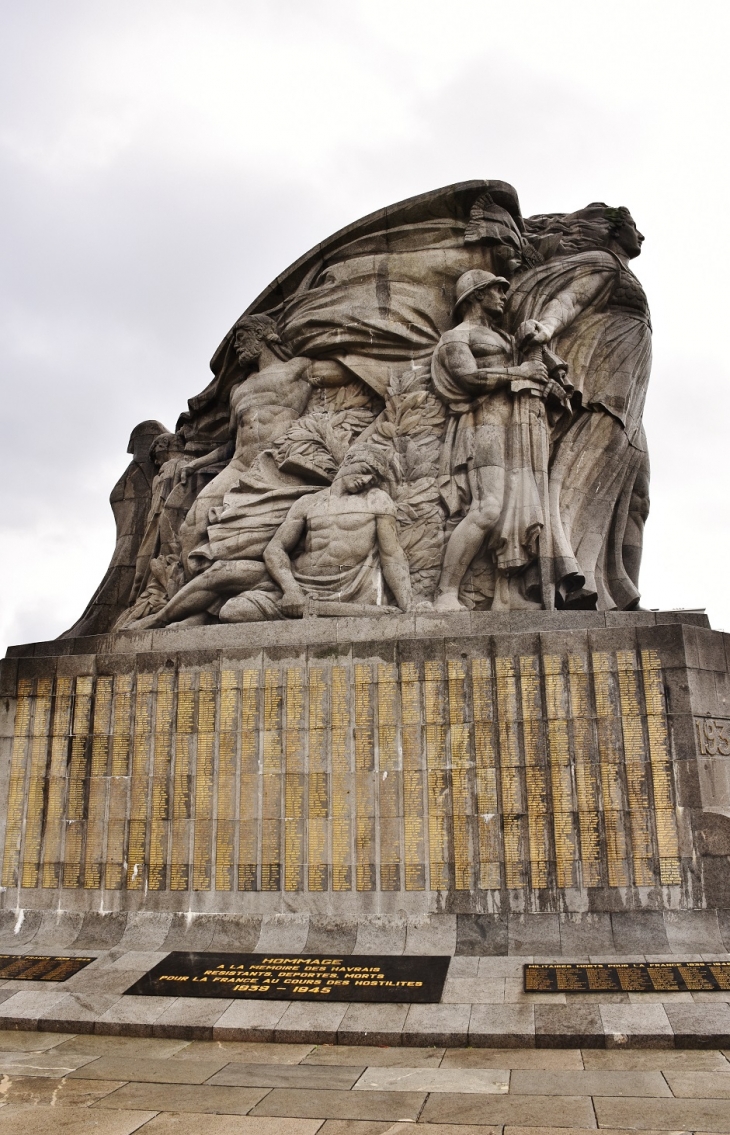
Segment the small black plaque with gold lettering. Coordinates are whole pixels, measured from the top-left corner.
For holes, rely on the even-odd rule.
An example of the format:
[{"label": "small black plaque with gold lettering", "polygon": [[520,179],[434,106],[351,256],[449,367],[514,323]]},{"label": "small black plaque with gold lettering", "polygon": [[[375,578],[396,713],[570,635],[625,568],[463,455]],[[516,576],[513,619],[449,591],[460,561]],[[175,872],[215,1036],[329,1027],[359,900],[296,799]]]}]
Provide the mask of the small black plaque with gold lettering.
[{"label": "small black plaque with gold lettering", "polygon": [[293,955],[172,952],[130,988],[128,994],[147,995],[328,1001],[401,1002],[432,1003],[440,1000],[450,960],[447,956],[419,956]]},{"label": "small black plaque with gold lettering", "polygon": [[30,955],[10,955],[0,954],[0,980],[28,980],[61,982],[73,976],[96,959],[92,957],[42,956]]},{"label": "small black plaque with gold lettering", "polygon": [[525,964],[524,969],[524,992],[540,992],[581,993],[719,991],[730,991],[730,962],[687,962],[655,963],[640,963],[582,964]]}]

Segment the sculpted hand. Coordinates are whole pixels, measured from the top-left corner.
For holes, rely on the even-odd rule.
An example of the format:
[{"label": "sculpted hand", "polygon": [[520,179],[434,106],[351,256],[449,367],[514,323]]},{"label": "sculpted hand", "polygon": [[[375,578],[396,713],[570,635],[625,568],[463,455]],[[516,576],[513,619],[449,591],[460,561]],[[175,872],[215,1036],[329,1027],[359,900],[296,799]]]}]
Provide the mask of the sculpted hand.
[{"label": "sculpted hand", "polygon": [[282,612],[289,617],[302,617],[306,603],[306,597],[302,591],[298,588],[292,588],[284,591],[280,605]]},{"label": "sculpted hand", "polygon": [[516,337],[518,344],[523,350],[535,346],[541,345],[549,341],[552,337],[552,330],[547,325],[536,320],[527,320],[521,324],[517,330]]},{"label": "sculpted hand", "polygon": [[549,378],[547,369],[544,363],[540,360],[529,360],[524,362],[519,366],[518,371],[521,376],[527,379],[541,383],[547,383]]}]

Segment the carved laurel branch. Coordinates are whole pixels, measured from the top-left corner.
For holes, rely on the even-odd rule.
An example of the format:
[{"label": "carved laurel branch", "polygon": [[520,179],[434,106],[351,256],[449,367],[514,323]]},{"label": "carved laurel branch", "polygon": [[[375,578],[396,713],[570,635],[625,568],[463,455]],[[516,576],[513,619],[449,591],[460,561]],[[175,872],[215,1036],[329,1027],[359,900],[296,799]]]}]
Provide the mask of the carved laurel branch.
[{"label": "carved laurel branch", "polygon": [[325,479],[331,480],[341,464],[348,449],[356,438],[374,420],[375,412],[372,406],[372,395],[359,384],[354,383],[332,391],[323,392],[322,404],[298,419],[274,445],[275,460],[280,467],[288,461],[298,460],[319,471]]},{"label": "carved laurel branch", "polygon": [[414,594],[431,600],[438,581],[444,541],[444,515],[437,479],[441,439],[445,425],[446,410],[430,389],[430,366],[419,366],[393,378],[385,397],[385,405],[372,436],[372,442],[388,450],[390,474],[388,488],[396,506],[400,542],[408,560]]}]

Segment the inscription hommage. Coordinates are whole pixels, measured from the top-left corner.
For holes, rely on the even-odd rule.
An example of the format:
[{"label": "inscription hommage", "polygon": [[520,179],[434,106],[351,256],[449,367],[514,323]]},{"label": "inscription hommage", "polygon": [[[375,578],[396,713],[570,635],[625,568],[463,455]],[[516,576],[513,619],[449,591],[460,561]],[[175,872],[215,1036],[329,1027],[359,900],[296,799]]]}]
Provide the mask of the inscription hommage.
[{"label": "inscription hommage", "polygon": [[427,1003],[440,1001],[450,961],[450,956],[404,956],[346,955],[342,956],[217,953],[190,953],[177,951],[170,954],[125,992],[136,995],[240,998],[292,1000]]},{"label": "inscription hommage", "polygon": [[523,968],[524,992],[598,993],[613,992],[643,992],[730,991],[730,962],[678,962],[668,963],[526,964]]},{"label": "inscription hommage", "polygon": [[655,650],[609,652],[497,655],[388,663],[343,657],[301,665],[181,668],[108,676],[20,680],[11,761],[2,883],[5,888],[225,892],[528,891],[551,893],[555,888],[679,886],[682,876],[662,674]]}]

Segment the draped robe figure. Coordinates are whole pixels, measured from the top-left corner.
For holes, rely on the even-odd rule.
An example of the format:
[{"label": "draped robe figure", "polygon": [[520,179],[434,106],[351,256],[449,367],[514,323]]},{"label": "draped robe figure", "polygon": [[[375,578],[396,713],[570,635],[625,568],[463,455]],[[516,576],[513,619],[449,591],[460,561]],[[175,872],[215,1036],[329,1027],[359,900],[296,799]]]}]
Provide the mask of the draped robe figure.
[{"label": "draped robe figure", "polygon": [[521,276],[507,300],[510,325],[516,328],[530,319],[540,323],[561,308],[564,322],[549,339],[551,347],[567,362],[575,393],[576,414],[566,428],[564,423],[555,431],[550,469],[550,510],[557,586],[565,606],[629,609],[639,604],[638,575],[643,527],[648,509],[648,457],[642,417],[651,365],[651,326],[646,298],[640,283],[620,257],[611,251],[597,249],[555,258]]}]

